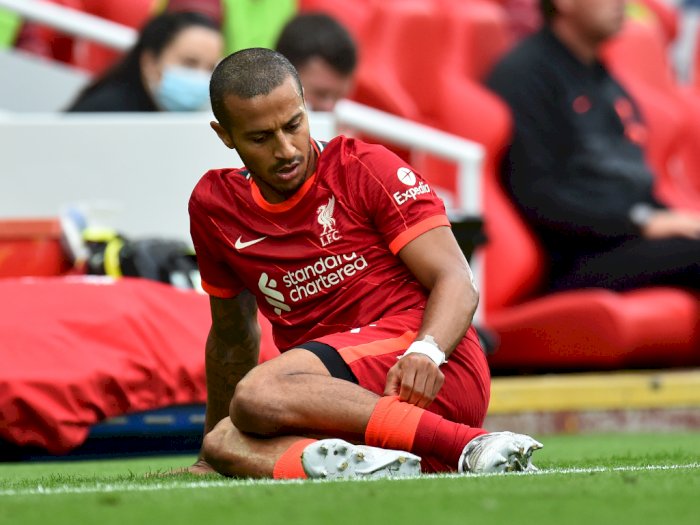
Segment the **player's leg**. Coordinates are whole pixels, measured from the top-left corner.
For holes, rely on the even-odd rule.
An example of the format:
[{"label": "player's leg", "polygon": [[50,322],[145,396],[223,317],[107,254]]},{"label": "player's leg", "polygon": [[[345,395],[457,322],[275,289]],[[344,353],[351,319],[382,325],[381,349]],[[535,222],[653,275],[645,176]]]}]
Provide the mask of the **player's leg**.
[{"label": "player's leg", "polygon": [[[387,371],[397,354],[405,350],[407,343],[398,351],[390,348],[389,354],[381,356],[377,371],[383,382],[367,383],[376,387],[374,392],[351,381],[331,376],[329,369],[316,354],[305,349],[294,349],[253,369],[238,385],[231,404],[231,420],[237,429],[246,435],[262,438],[290,435],[333,436],[383,449],[407,451],[420,456],[434,455],[444,464],[452,465],[451,470],[456,470],[464,445],[485,432],[483,429],[453,422],[421,408],[399,401],[397,397],[381,397]],[[362,351],[381,352],[386,346],[386,339],[366,343]],[[405,338],[410,342],[414,336]]]},{"label": "player's leg", "polygon": [[305,350],[292,350],[255,368],[238,385],[231,404],[231,417],[223,420],[206,436],[203,448],[203,459],[222,474],[231,476],[293,478],[301,477],[330,478],[353,475],[379,477],[417,475],[420,471],[419,458],[403,450],[381,450],[334,439],[317,441],[299,437],[303,435],[326,436],[343,436],[361,443],[366,422],[379,396],[351,382],[331,376],[329,370],[317,356]]},{"label": "player's leg", "polygon": [[206,436],[202,447],[203,459],[222,475],[250,478],[273,478],[277,479],[318,478],[330,479],[352,477],[406,477],[420,474],[420,458],[404,451],[385,450],[354,444],[338,439],[312,439],[299,436],[282,436],[271,438],[260,438],[239,432],[233,425],[230,418],[225,418]]},{"label": "player's leg", "polygon": [[265,437],[293,434],[300,435],[333,436],[361,442],[372,410],[380,396],[351,382],[333,377],[320,359],[314,354],[304,349],[293,349],[256,367],[243,378],[237,386],[230,406],[230,417],[236,428],[245,433]]},{"label": "player's leg", "polygon": [[[239,432],[233,425],[230,418],[224,418],[205,436],[202,448],[203,459],[218,472],[227,476],[258,478],[272,478],[275,467],[285,452],[300,447],[299,456],[305,446],[315,441],[297,436],[282,436],[270,439],[260,439]],[[292,465],[288,477],[295,477]],[[280,465],[279,469],[283,470],[284,466]]]},{"label": "player's leg", "polygon": [[[488,406],[490,391],[490,376],[487,362],[474,330],[470,330],[442,368],[446,380],[437,397],[425,412],[391,397],[381,397],[375,406],[365,434],[366,443],[376,446],[409,450],[422,456],[423,472],[525,470],[532,468],[528,457],[541,445],[530,437],[509,433],[487,433],[482,427]],[[384,320],[348,334],[337,334],[323,339],[337,347],[352,376],[364,387],[371,391],[383,392],[387,372],[415,335],[413,331],[420,323],[420,312],[407,314]]]},{"label": "player's leg", "polygon": [[[489,401],[490,375],[487,363],[476,334],[470,330],[452,354],[448,362],[442,367],[445,378],[443,387],[429,409],[448,420],[465,424],[474,427],[483,427]],[[536,470],[530,462],[531,453],[543,446],[529,436],[507,432],[485,432],[476,437],[463,446],[456,464],[454,462],[456,448],[451,448],[449,459],[446,463],[443,454],[428,454],[423,457],[422,465],[425,472],[486,472]],[[451,445],[450,441],[444,442],[445,436],[437,434],[434,440],[433,449],[439,450],[443,449],[450,450]]]},{"label": "player's leg", "polygon": [[[316,353],[302,349],[295,349],[254,369],[239,383],[231,405],[231,418],[236,427],[245,433],[269,437],[289,434],[339,436],[380,448],[402,450],[433,457],[452,470],[456,469],[467,443],[487,431],[451,420],[391,397],[381,397],[388,370],[413,339],[420,320],[421,312],[415,312],[398,319],[384,320],[364,329],[322,338],[321,343],[335,343],[343,360],[359,370],[359,363],[373,363],[367,369],[361,385],[331,375],[330,369]],[[485,403],[479,414],[485,413]]]},{"label": "player's leg", "polygon": [[[488,384],[484,385],[476,409],[472,409],[473,400],[450,399],[452,406],[443,412],[459,416],[455,422],[392,397],[382,396],[388,370],[415,337],[415,331],[406,332],[396,340],[394,328],[385,320],[361,333],[345,333],[322,339],[324,345],[327,340],[343,346],[338,352],[329,344],[330,350],[351,362],[345,366],[362,372],[362,384],[332,376],[329,367],[317,353],[303,348],[293,349],[251,370],[236,388],[231,404],[230,416],[235,427],[242,432],[262,437],[290,435],[332,436],[383,448],[404,450],[421,455],[440,452],[448,441],[452,446],[443,459],[455,468],[465,444],[486,431],[472,424],[482,422],[488,400]],[[443,407],[445,403],[436,399],[436,407]]]}]

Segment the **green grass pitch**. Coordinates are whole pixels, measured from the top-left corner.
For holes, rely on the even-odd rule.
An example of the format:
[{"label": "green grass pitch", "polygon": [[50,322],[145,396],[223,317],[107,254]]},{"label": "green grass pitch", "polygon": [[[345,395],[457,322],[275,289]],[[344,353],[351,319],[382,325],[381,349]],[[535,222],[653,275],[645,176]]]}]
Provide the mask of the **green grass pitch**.
[{"label": "green grass pitch", "polygon": [[125,460],[0,464],[0,524],[51,525],[87,523],[128,525],[135,523],[164,524],[263,524],[356,525],[379,524],[464,525],[532,523],[537,525],[562,524],[700,524],[700,433],[647,434],[625,434],[540,437],[546,448],[536,454],[536,463],[543,471],[534,475],[513,474],[494,476],[426,476],[419,479],[336,482],[254,482],[216,477],[173,476],[144,477],[149,474],[189,464],[191,457],[162,457]]}]

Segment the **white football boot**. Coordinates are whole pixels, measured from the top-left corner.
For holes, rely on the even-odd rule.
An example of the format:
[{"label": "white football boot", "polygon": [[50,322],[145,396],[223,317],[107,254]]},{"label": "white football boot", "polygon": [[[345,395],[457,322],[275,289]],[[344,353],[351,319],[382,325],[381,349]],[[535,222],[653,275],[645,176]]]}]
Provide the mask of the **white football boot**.
[{"label": "white football boot", "polygon": [[302,466],[310,479],[336,479],[365,477],[370,478],[397,478],[418,476],[421,472],[420,462],[421,458],[409,452],[372,447],[364,445],[355,445],[340,439],[322,439],[307,446],[302,453]]},{"label": "white football boot", "polygon": [[465,446],[458,463],[458,471],[462,473],[491,473],[521,471],[526,472],[531,472],[539,470],[529,461],[534,450],[542,449],[543,445],[528,435],[520,434],[505,431],[489,433],[476,437]]}]

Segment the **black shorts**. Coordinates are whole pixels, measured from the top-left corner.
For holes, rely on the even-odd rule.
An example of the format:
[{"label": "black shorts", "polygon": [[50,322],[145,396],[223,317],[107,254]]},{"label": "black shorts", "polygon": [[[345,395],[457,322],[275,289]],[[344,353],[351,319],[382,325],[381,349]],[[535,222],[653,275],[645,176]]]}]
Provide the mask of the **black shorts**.
[{"label": "black shorts", "polygon": [[298,348],[303,348],[313,353],[320,359],[331,375],[332,377],[349,381],[359,385],[358,380],[348,365],[342,358],[335,348],[327,344],[315,341],[312,341],[299,345]]}]

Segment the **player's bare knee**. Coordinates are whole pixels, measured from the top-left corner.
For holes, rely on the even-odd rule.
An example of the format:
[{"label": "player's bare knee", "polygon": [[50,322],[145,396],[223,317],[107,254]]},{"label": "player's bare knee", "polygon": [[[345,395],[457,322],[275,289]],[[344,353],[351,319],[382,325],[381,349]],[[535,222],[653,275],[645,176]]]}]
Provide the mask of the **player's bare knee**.
[{"label": "player's bare knee", "polygon": [[275,394],[278,390],[274,377],[258,377],[254,374],[250,374],[238,383],[230,405],[230,417],[236,428],[243,432],[261,435],[272,435],[278,427],[275,415],[277,411]]},{"label": "player's bare knee", "polygon": [[202,459],[203,459],[216,470],[219,471],[220,469],[221,458],[225,455],[225,441],[226,429],[218,426],[204,436],[201,451]]}]

